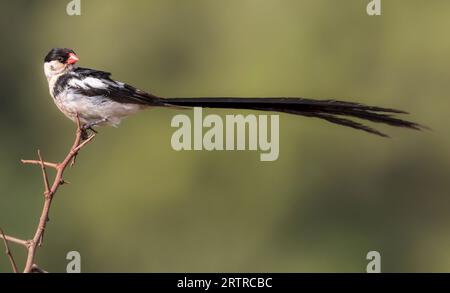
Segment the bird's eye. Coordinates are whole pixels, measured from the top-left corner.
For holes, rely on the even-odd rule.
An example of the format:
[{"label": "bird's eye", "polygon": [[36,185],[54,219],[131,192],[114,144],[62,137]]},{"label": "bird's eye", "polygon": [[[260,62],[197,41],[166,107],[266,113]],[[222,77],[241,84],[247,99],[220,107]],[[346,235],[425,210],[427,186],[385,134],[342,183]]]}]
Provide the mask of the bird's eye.
[{"label": "bird's eye", "polygon": [[62,63],[63,63],[64,59],[63,57],[58,57],[58,61]]}]

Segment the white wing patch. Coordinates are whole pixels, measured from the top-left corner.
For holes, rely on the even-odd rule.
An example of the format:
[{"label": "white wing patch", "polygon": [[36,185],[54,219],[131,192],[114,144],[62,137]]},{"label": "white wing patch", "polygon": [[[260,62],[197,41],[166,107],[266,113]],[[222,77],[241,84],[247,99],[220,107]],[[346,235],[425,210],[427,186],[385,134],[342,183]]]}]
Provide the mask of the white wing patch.
[{"label": "white wing patch", "polygon": [[79,87],[84,89],[95,88],[101,89],[105,89],[109,86],[100,79],[91,77],[87,77],[81,80],[76,78],[74,78],[69,81],[69,85],[73,87]]}]

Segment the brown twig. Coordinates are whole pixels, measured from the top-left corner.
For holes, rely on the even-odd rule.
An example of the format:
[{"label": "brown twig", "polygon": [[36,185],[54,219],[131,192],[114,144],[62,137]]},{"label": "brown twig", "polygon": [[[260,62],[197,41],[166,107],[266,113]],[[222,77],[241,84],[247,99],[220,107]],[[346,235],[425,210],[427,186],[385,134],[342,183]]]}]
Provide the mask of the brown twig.
[{"label": "brown twig", "polygon": [[[22,160],[20,161],[24,164],[29,164],[40,165],[42,164],[41,161],[37,160]],[[46,168],[47,167],[56,169],[58,168],[58,164],[46,162],[43,162]]]},{"label": "brown twig", "polygon": [[[59,187],[67,183],[63,178],[64,173],[67,167],[70,165],[72,166],[79,151],[91,141],[95,137],[95,133],[84,140],[86,133],[81,125],[78,116],[77,118],[77,129],[74,143],[66,156],[62,162],[57,164],[44,161],[40,151],[38,151],[39,160],[22,160],[22,163],[26,164],[39,165],[41,168],[44,184],[44,203],[43,207],[36,231],[32,239],[26,241],[2,234],[1,233],[0,238],[4,239],[6,246],[8,241],[25,246],[27,250],[27,259],[23,273],[37,272],[35,271],[45,272],[34,263],[37,247],[41,246],[43,241],[43,237],[49,217],[49,214],[53,199]],[[53,168],[57,171],[55,177],[51,185],[50,184],[46,168],[48,167]]]},{"label": "brown twig", "polygon": [[8,241],[9,242],[24,246],[25,247],[27,247],[27,241],[10,236],[2,234],[0,234],[0,239],[3,239]]},{"label": "brown twig", "polygon": [[8,257],[9,259],[14,272],[14,273],[18,273],[18,269],[15,261],[13,256],[11,252],[8,244],[8,240],[4,233],[2,229],[0,229],[0,235],[1,235],[4,242],[5,248],[5,253]]}]

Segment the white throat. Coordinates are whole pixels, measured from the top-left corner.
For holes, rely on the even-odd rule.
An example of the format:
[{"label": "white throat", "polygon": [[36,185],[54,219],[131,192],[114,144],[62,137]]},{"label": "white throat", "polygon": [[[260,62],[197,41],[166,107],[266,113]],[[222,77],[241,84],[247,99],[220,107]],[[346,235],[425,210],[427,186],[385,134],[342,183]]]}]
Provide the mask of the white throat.
[{"label": "white throat", "polygon": [[44,72],[46,77],[49,82],[54,78],[73,70],[76,67],[73,65],[64,65],[56,61],[50,61],[52,62],[48,62],[44,63]]}]

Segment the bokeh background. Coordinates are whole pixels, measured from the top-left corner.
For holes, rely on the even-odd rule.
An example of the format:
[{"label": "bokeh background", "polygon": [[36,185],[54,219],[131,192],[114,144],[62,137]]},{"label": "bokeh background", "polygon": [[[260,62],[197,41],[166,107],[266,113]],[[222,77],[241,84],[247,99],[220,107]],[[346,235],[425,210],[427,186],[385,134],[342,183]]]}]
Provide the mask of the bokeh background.
[{"label": "bokeh background", "polygon": [[[55,161],[64,156],[73,138],[74,125],[57,110],[50,98],[42,67],[44,55],[53,47],[72,47],[81,58],[80,65],[114,72],[114,77],[162,96],[301,96],[313,98],[337,98],[409,110],[411,119],[429,125],[434,130],[421,133],[381,126],[393,139],[384,139],[317,120],[286,115],[280,117],[280,158],[274,162],[260,162],[257,152],[175,152],[170,145],[172,117],[180,110],[156,109],[141,113],[124,121],[119,129],[106,128],[80,155],[77,167],[67,172],[66,179],[72,183],[59,191],[52,210],[43,248],[39,250],[37,261],[42,268],[54,272],[65,272],[66,254],[73,250],[81,252],[83,272],[364,272],[367,264],[366,255],[371,249],[381,252],[383,272],[450,272],[450,136],[448,132],[450,103],[450,2],[443,0],[428,1],[414,0],[382,1],[383,16],[370,18],[366,13],[367,0],[301,0],[162,0],[130,1],[82,0],[82,16],[66,16],[67,1],[0,0],[0,38],[1,97],[0,118],[0,225],[8,234],[28,239],[34,232],[42,205],[42,182],[39,168],[20,165],[20,158],[36,158],[36,149],[41,149],[47,160]],[[22,265],[24,258],[23,248],[11,245],[17,260]],[[8,260],[0,254],[0,272],[11,271]],[[207,110],[222,115],[237,111]]]}]

